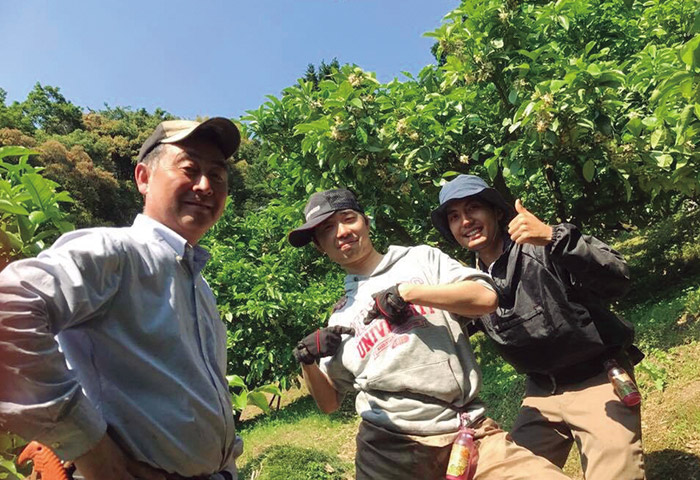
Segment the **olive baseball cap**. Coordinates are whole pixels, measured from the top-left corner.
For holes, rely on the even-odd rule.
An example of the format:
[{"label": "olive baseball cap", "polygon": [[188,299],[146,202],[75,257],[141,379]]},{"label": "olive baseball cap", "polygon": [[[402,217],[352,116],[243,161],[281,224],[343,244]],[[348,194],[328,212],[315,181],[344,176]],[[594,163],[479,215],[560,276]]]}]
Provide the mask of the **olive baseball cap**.
[{"label": "olive baseball cap", "polygon": [[175,144],[188,138],[203,135],[213,141],[223,153],[225,158],[230,157],[238,148],[240,144],[240,132],[233,122],[223,117],[214,117],[202,122],[183,120],[169,120],[161,122],[143,144],[139,151],[137,162],[141,162],[148,153],[160,144]]},{"label": "olive baseball cap", "polygon": [[309,199],[304,211],[306,222],[301,226],[291,231],[288,235],[288,240],[293,247],[301,247],[307,244],[313,239],[313,229],[330,217],[337,211],[351,209],[364,214],[354,194],[350,191],[346,189],[335,189],[314,193]]}]

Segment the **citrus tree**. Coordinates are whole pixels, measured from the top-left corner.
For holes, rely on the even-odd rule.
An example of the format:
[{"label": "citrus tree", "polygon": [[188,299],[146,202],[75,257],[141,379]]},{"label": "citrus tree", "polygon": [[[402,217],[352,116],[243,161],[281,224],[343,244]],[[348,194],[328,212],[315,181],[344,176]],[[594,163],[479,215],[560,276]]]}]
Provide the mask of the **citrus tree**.
[{"label": "citrus tree", "polygon": [[377,223],[394,238],[407,242],[431,237],[426,214],[436,201],[436,185],[442,177],[465,171],[487,174],[506,197],[524,196],[550,219],[570,220],[585,225],[616,226],[623,212],[627,223],[649,221],[651,201],[657,209],[671,208],[678,195],[694,197],[698,195],[697,162],[698,119],[697,15],[695,1],[653,2],[560,0],[555,2],[467,1],[448,14],[443,25],[427,35],[436,38],[435,54],[439,65],[426,67],[414,78],[379,85],[373,75],[353,66],[342,66],[332,77],[317,83],[302,80],[248,115],[251,130],[261,140],[263,156],[275,174],[275,190],[296,199],[317,188],[343,184],[356,189],[376,210]]},{"label": "citrus tree", "polygon": [[461,2],[429,36],[435,39],[435,65],[428,65],[417,74],[383,83],[356,65],[335,66],[321,78],[302,78],[243,118],[258,153],[251,166],[260,198],[274,199],[238,215],[230,210],[209,237],[214,256],[212,284],[229,323],[231,369],[256,386],[270,380],[289,387],[299,373],[290,352],[298,339],[327,320],[328,309],[342,292],[341,272],[309,249],[294,250],[286,244],[285,234],[302,220],[301,212],[307,197],[316,190],[345,186],[355,190],[374,222],[374,240],[381,250],[387,243],[445,245],[430,224],[429,213],[435,207],[441,183],[459,173],[474,173],[488,178],[510,200],[520,197],[548,222],[570,220],[593,232],[638,227],[673,212],[682,201],[697,201],[700,190],[698,143],[700,139],[699,45],[700,21],[695,0],[643,1],[522,1],[474,0]]}]

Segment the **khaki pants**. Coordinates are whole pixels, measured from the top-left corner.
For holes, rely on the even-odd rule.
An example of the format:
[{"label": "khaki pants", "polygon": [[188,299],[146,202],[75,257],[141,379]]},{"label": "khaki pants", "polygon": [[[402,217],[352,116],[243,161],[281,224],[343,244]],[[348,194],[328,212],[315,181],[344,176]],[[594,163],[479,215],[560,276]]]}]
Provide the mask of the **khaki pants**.
[{"label": "khaki pants", "polygon": [[605,372],[578,384],[559,387],[553,394],[540,387],[531,380],[527,380],[526,395],[511,434],[516,442],[560,467],[564,466],[574,441],[578,444],[581,455],[582,467],[586,478],[590,480],[641,480],[645,479],[643,463],[640,410],[638,406],[631,408],[624,405],[615,394]]},{"label": "khaki pants", "polygon": [[[363,421],[357,436],[356,480],[444,480],[452,442],[457,434],[450,434],[437,437],[430,437],[431,446],[416,441],[417,437],[397,434],[386,430]],[[493,420],[486,418],[475,429],[479,456],[474,480],[565,480],[570,479],[561,470],[548,461],[517,445],[510,438]]]}]

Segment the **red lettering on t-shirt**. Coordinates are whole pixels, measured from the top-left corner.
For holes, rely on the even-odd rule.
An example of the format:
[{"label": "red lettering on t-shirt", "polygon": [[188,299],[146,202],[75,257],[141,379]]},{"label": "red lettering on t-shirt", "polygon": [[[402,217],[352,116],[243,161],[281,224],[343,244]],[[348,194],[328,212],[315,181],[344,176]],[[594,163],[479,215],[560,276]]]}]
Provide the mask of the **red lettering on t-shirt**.
[{"label": "red lettering on t-shirt", "polygon": [[372,349],[380,341],[391,333],[392,327],[384,318],[378,318],[372,322],[372,323],[361,335],[357,343],[357,348],[360,358],[364,358]]}]

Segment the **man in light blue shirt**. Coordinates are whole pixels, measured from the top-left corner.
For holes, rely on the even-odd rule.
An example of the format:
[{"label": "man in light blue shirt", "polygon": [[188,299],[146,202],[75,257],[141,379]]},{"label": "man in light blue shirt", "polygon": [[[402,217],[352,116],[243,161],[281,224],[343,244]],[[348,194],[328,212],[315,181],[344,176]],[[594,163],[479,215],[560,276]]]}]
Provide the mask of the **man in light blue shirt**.
[{"label": "man in light blue shirt", "polygon": [[233,122],[218,116],[202,123],[178,120],[162,122],[141,147],[135,172],[136,183],[145,203],[143,214],[138,216],[131,227],[83,229],[63,235],[53,246],[35,258],[12,262],[0,275],[0,427],[48,445],[64,460],[74,460],[79,473],[87,480],[236,479],[235,459],[242,451],[242,440],[236,435],[226,378],[226,332],[217,311],[214,296],[200,273],[210,255],[196,243],[222,214],[228,191],[227,159],[237,149],[241,137]]}]

